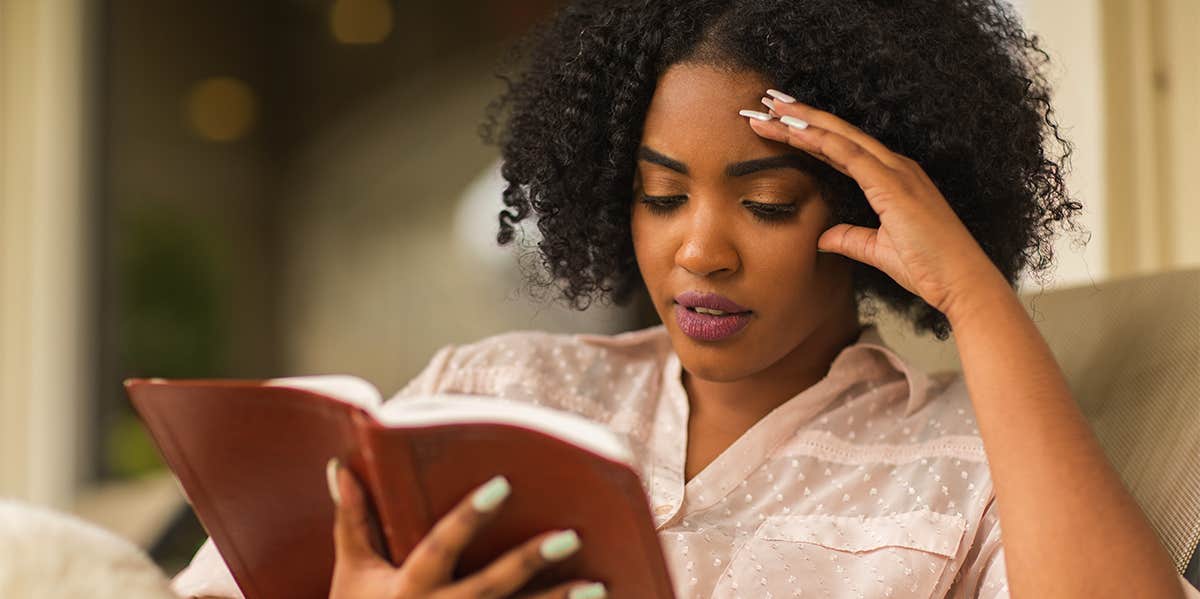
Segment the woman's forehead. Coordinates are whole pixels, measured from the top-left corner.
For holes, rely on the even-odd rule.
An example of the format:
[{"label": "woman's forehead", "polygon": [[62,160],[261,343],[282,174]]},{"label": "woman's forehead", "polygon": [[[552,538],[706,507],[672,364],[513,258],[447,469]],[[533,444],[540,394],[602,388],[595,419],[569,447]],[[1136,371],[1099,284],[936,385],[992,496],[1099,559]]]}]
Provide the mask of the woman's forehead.
[{"label": "woman's forehead", "polygon": [[764,109],[760,102],[770,84],[763,76],[753,71],[739,70],[735,71],[712,66],[683,63],[668,68],[658,79],[650,108],[650,113],[661,116],[672,114],[680,116],[687,114],[729,114],[736,117],[738,110],[746,108]]},{"label": "woman's forehead", "polygon": [[737,71],[710,66],[684,63],[669,68],[659,79],[644,125],[642,145],[698,170],[724,169],[727,164],[791,152],[786,145],[768,140],[756,134],[738,112],[743,109],[766,110],[760,101],[769,85],[765,78],[751,71]]}]

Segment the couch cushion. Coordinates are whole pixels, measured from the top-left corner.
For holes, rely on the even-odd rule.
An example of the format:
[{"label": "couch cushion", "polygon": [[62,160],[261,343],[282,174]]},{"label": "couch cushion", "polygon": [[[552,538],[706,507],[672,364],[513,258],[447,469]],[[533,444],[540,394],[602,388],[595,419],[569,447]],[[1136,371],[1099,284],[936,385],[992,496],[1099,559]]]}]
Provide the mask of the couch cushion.
[{"label": "couch cushion", "polygon": [[[1184,572],[1200,540],[1200,296],[1200,269],[1150,275],[1034,294],[1022,294],[1022,298],[1066,374],[1074,394],[1112,462],[1154,526],[1180,572]],[[880,317],[880,332],[893,348],[930,370],[957,369],[959,364],[952,340],[941,344],[931,336],[916,337],[908,326],[889,314]]]}]

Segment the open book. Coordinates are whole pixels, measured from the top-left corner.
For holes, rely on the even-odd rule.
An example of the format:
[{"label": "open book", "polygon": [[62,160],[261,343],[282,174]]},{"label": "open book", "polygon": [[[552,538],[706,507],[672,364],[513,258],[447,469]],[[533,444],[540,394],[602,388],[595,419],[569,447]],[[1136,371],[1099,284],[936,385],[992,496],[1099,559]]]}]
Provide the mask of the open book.
[{"label": "open book", "polygon": [[339,457],[359,478],[373,502],[391,561],[400,564],[436,522],[464,497],[497,473],[507,476],[513,489],[495,518],[475,539],[459,559],[456,577],[471,574],[530,537],[552,529],[575,528],[583,542],[579,552],[560,563],[548,566],[522,590],[531,591],[576,578],[605,582],[611,597],[672,597],[671,585],[646,498],[625,443],[605,426],[570,413],[502,399],[455,395],[409,398],[385,404],[372,384],[352,376],[315,376],[260,381],[132,379],[124,383],[133,404],[247,599],[326,598],[333,569],[332,508],[323,471],[330,457]]}]

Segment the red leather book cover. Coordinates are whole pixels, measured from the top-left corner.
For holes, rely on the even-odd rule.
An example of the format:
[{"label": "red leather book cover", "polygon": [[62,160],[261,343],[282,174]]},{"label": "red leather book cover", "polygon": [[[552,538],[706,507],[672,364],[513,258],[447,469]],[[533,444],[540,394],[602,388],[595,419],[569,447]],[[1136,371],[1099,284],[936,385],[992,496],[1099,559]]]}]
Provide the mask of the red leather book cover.
[{"label": "red leather book cover", "polygon": [[125,382],[132,402],[247,599],[326,598],[333,568],[332,511],[323,468],[330,457],[340,457],[366,486],[378,515],[393,563],[400,563],[442,514],[494,474],[505,474],[514,489],[496,518],[463,553],[456,570],[457,576],[469,575],[528,538],[551,529],[575,528],[583,542],[580,552],[540,573],[523,590],[533,590],[572,578],[603,581],[612,597],[672,597],[671,584],[643,489],[632,467],[532,426],[476,421],[384,425],[366,409],[308,389],[264,385],[262,381],[136,379]]}]

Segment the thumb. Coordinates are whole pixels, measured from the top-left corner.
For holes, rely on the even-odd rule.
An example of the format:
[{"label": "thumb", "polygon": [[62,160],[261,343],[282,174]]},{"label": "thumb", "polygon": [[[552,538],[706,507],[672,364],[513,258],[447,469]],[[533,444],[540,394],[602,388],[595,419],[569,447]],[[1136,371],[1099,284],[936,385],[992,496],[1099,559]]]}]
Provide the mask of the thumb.
[{"label": "thumb", "polygon": [[878,237],[878,229],[853,225],[843,223],[835,225],[824,232],[818,240],[817,246],[819,251],[839,254],[869,265],[877,267],[875,250]]},{"label": "thumb", "polygon": [[333,531],[336,563],[364,565],[378,563],[382,564],[386,563],[372,547],[371,521],[364,494],[356,478],[348,469],[344,468],[337,458],[333,458],[327,463],[326,473],[331,497],[335,505],[335,515]]}]

